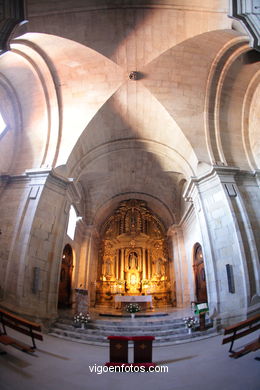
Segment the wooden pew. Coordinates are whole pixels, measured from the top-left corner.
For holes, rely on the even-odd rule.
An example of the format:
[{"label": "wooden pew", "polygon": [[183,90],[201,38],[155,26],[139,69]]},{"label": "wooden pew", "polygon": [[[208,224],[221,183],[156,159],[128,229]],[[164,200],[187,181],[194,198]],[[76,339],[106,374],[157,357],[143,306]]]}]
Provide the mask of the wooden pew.
[{"label": "wooden pew", "polygon": [[[43,341],[43,337],[41,333],[41,325],[27,320],[23,318],[13,314],[5,310],[0,309],[0,321],[2,329],[0,331],[0,342],[5,345],[10,345],[23,351],[31,353],[36,349],[35,339]],[[7,333],[7,327],[13,329],[17,332],[26,335],[31,338],[32,345],[28,345],[20,341],[13,337],[10,337]]]},{"label": "wooden pew", "polygon": [[260,314],[259,314],[246,320],[233,325],[228,327],[224,329],[224,335],[231,335],[223,338],[222,344],[231,343],[229,351],[231,353],[229,357],[238,358],[250,352],[258,350],[260,347],[260,336],[248,344],[242,347],[237,351],[233,351],[234,341],[247,335],[259,329],[260,329]]}]

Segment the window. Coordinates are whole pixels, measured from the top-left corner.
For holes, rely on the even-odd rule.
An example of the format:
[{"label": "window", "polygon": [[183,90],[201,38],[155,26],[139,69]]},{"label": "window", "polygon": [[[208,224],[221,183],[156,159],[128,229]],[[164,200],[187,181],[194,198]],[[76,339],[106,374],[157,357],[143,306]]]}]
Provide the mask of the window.
[{"label": "window", "polygon": [[69,220],[67,230],[67,235],[73,240],[74,240],[75,230],[76,228],[77,218],[78,220],[77,215],[74,207],[71,204],[69,215]]},{"label": "window", "polygon": [[6,128],[6,124],[1,114],[0,112],[0,137],[1,135],[4,131]]}]

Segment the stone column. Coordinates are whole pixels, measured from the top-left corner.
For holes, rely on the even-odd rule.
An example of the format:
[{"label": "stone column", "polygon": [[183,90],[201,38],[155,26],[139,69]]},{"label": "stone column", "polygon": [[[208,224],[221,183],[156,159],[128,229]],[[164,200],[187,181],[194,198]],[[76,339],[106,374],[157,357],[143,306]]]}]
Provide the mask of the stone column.
[{"label": "stone column", "polygon": [[142,272],[143,270],[142,277],[144,279],[146,279],[146,249],[144,248],[142,248]]},{"label": "stone column", "polygon": [[98,247],[99,235],[97,230],[94,225],[87,225],[86,228],[85,233],[87,240],[86,263],[85,286],[89,293],[88,292],[89,305],[90,307],[95,305],[96,293],[97,265],[98,267]]},{"label": "stone column", "polygon": [[[25,295],[27,295],[24,290],[26,275],[28,279],[29,259],[30,255],[35,254],[40,250],[40,238],[31,238],[31,231],[43,189],[50,171],[27,171],[27,175],[1,177],[2,189],[2,199],[1,206],[6,210],[1,210],[2,235],[1,240],[1,249],[6,257],[2,259],[1,284],[3,291],[4,298],[6,303],[10,302],[10,308],[15,310],[15,307],[19,308]],[[9,226],[9,232],[4,228]],[[31,247],[29,247],[29,240],[31,239]],[[39,281],[37,288],[41,288]],[[4,186],[8,181],[8,185]]]},{"label": "stone column", "polygon": [[119,251],[117,248],[116,252],[116,256],[115,263],[116,266],[115,275],[117,281],[119,278]]},{"label": "stone column", "polygon": [[125,263],[124,259],[125,261],[125,251],[122,247],[121,249],[121,253],[120,266],[120,280],[124,280],[124,275]]},{"label": "stone column", "polygon": [[87,282],[88,274],[88,260],[87,262],[90,242],[90,237],[91,237],[89,233],[84,232],[80,251],[80,260],[78,280],[78,288],[86,289],[87,288],[88,280]]},{"label": "stone column", "polygon": [[[8,262],[6,269],[4,286],[5,302],[6,306],[15,311],[33,316],[48,318],[56,316],[57,312],[57,301],[60,265],[64,239],[68,216],[66,212],[66,194],[70,181],[56,176],[53,171],[40,169],[38,170],[27,170],[25,175],[10,178],[9,190],[14,191],[15,197],[9,198],[9,204],[16,200],[17,202],[15,209],[19,211],[14,216],[15,223],[10,235]],[[8,218],[12,218],[11,212]]]},{"label": "stone column", "polygon": [[[168,231],[168,236],[171,241],[172,253],[170,257],[172,257],[173,261],[174,275],[170,275],[172,287],[172,291],[176,290],[176,303],[177,307],[185,307],[190,306],[191,296],[191,287],[189,283],[188,272],[188,268],[186,254],[184,244],[182,228],[177,225],[172,225]],[[173,279],[175,275],[175,280]]]},{"label": "stone column", "polygon": [[149,249],[146,249],[146,277],[149,281],[150,278],[149,265],[150,260]]},{"label": "stone column", "polygon": [[259,203],[260,205],[260,190],[259,192],[260,182],[259,180],[260,172],[259,170],[255,172],[240,171],[234,176],[235,183],[232,185],[235,192],[232,197],[229,196],[232,201],[232,206],[237,215],[237,220],[241,233],[241,237],[243,245],[242,250],[245,250],[246,263],[246,267],[248,271],[249,294],[250,306],[256,305],[260,303],[260,269],[259,265],[260,261],[260,236],[259,232],[260,210]]},{"label": "stone column", "polygon": [[152,275],[152,255],[150,249],[148,251],[148,278],[151,279]]}]

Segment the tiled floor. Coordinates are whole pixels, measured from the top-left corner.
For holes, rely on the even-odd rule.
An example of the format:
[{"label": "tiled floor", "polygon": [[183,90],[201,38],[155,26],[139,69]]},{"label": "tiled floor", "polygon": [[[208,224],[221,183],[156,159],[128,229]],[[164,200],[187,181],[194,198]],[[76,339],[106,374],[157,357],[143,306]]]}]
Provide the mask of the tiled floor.
[{"label": "tiled floor", "polygon": [[[184,344],[162,347],[154,347],[153,356],[153,361],[169,368],[167,373],[108,373],[98,374],[104,365],[109,359],[109,347],[89,345],[58,339],[45,334],[43,343],[38,342],[38,349],[33,357],[11,347],[0,347],[7,351],[7,355],[0,355],[0,390],[100,390],[107,389],[120,390],[124,389],[177,390],[260,390],[260,362],[254,359],[260,353],[254,352],[236,360],[229,358],[228,353],[228,347],[221,345],[222,337],[218,336],[207,339]],[[253,334],[248,339],[255,338],[257,334]],[[132,349],[129,354],[131,359]]]}]

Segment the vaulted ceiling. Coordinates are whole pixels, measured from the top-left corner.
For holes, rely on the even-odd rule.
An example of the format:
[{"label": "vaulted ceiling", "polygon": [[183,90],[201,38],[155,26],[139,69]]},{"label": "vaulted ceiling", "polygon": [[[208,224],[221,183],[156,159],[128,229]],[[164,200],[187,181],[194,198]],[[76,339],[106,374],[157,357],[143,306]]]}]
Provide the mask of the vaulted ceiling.
[{"label": "vaulted ceiling", "polygon": [[[79,184],[84,194],[84,213],[89,224],[102,219],[122,200],[134,197],[147,200],[162,218],[167,226],[180,220],[183,212],[182,192],[186,180],[207,171],[218,160],[224,164],[241,164],[246,168],[250,165],[243,155],[243,140],[238,138],[228,147],[227,142],[229,124],[210,122],[220,102],[225,102],[227,91],[222,91],[223,80],[228,75],[229,90],[234,94],[234,102],[225,103],[226,117],[233,117],[231,131],[241,135],[241,117],[237,122],[234,113],[243,103],[244,90],[240,90],[239,80],[245,80],[245,88],[260,70],[256,60],[247,63],[247,72],[237,65],[232,65],[236,60],[241,63],[249,50],[247,37],[231,29],[231,22],[227,15],[227,1],[116,1],[44,1],[28,0],[28,33],[13,40],[12,50],[1,62],[4,76],[11,84],[22,113],[21,127],[26,137],[20,141],[20,150],[27,151],[26,158],[18,158],[13,170],[16,174],[29,168],[53,167],[60,176],[72,178]],[[215,102],[211,95],[219,82],[219,100]],[[248,108],[257,123],[256,111],[248,102]],[[250,133],[257,132],[256,125],[251,125],[252,131],[246,133],[250,144]],[[130,79],[129,74],[133,71],[137,72],[137,80]],[[255,82],[250,101],[254,99],[257,83]],[[233,145],[240,150],[238,156],[231,150]],[[232,54],[233,61],[225,68],[227,59]],[[223,126],[223,135],[219,137],[218,130]],[[216,74],[222,73],[223,79],[217,79]],[[224,143],[223,147],[218,143],[222,136]],[[10,107],[10,118],[15,116]],[[19,67],[19,78],[15,75]]]}]

